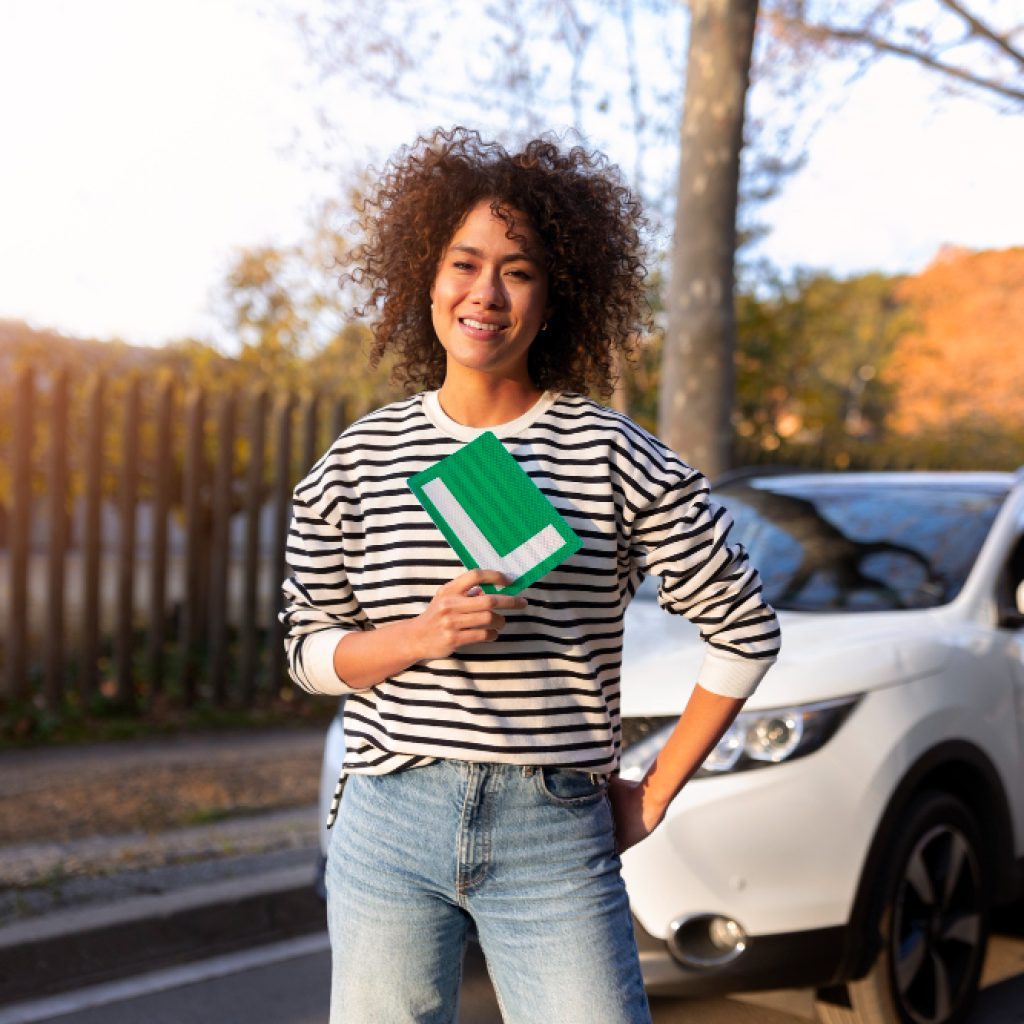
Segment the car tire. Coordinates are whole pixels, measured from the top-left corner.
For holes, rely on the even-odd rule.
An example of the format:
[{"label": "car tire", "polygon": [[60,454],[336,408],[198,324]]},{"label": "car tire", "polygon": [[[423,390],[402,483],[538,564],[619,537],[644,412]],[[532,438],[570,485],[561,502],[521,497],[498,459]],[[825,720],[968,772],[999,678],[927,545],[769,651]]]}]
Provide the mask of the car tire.
[{"label": "car tire", "polygon": [[902,817],[902,831],[892,842],[874,899],[871,933],[876,937],[877,953],[866,975],[837,988],[818,991],[815,1012],[822,1024],[962,1024],[971,1010],[984,960],[990,921],[992,871],[983,837],[974,816],[961,801],[946,793],[928,792],[919,797]]}]

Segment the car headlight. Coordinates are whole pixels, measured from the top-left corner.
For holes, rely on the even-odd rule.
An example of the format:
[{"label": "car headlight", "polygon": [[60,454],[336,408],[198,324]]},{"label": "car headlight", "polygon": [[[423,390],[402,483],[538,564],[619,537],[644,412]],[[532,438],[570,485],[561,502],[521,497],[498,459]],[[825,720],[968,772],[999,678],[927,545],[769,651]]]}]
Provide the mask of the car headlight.
[{"label": "car headlight", "polygon": [[[828,701],[757,711],[741,712],[708,756],[693,778],[700,778],[763,767],[805,756],[820,748],[836,731],[860,699],[860,694]],[[678,717],[652,717],[623,719],[623,750],[620,767],[621,776],[635,781],[643,777],[677,723]]]}]

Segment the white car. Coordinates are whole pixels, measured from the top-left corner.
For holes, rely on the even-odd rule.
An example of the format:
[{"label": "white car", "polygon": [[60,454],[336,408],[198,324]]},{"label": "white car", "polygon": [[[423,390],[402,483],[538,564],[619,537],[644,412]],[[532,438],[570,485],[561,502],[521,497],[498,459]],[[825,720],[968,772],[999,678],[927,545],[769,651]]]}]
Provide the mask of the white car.
[{"label": "white car", "polygon": [[[992,906],[1024,895],[1024,473],[741,474],[715,488],[716,500],[730,508],[736,523],[732,538],[745,544],[783,623],[783,654],[720,743],[672,805],[659,830],[622,858],[646,983],[651,994],[692,995],[800,986],[816,988],[818,1017],[829,1024],[952,1024],[966,1019],[978,983]],[[684,706],[700,664],[701,646],[694,626],[659,609],[654,579],[644,584],[627,612],[622,680],[623,776],[641,777]],[[321,809],[325,814],[343,758],[340,713],[328,734],[321,786]]]}]

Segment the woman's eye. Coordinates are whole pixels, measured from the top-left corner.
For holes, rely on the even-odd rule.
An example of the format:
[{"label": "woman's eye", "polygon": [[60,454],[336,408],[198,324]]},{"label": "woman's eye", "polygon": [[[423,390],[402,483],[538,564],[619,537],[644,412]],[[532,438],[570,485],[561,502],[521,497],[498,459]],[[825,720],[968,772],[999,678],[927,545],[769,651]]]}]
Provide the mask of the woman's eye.
[{"label": "woman's eye", "polygon": [[467,261],[455,260],[452,265],[456,269],[466,271],[473,269],[473,265]]},{"label": "woman's eye", "polygon": [[531,275],[523,269],[513,268],[508,271],[509,276],[516,278],[518,280],[522,280],[526,281],[531,280]]}]

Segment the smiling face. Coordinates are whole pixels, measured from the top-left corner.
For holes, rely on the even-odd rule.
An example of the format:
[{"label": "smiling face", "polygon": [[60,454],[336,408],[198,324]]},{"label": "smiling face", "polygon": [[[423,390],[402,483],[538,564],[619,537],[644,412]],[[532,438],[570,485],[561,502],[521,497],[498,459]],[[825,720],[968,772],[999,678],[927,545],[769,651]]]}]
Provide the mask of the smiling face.
[{"label": "smiling face", "polygon": [[442,255],[430,293],[434,329],[447,354],[446,383],[479,375],[529,384],[527,361],[529,348],[544,321],[548,297],[547,278],[540,241],[525,215],[514,210],[512,228],[491,211],[491,200],[483,200],[471,209],[455,232]]}]

